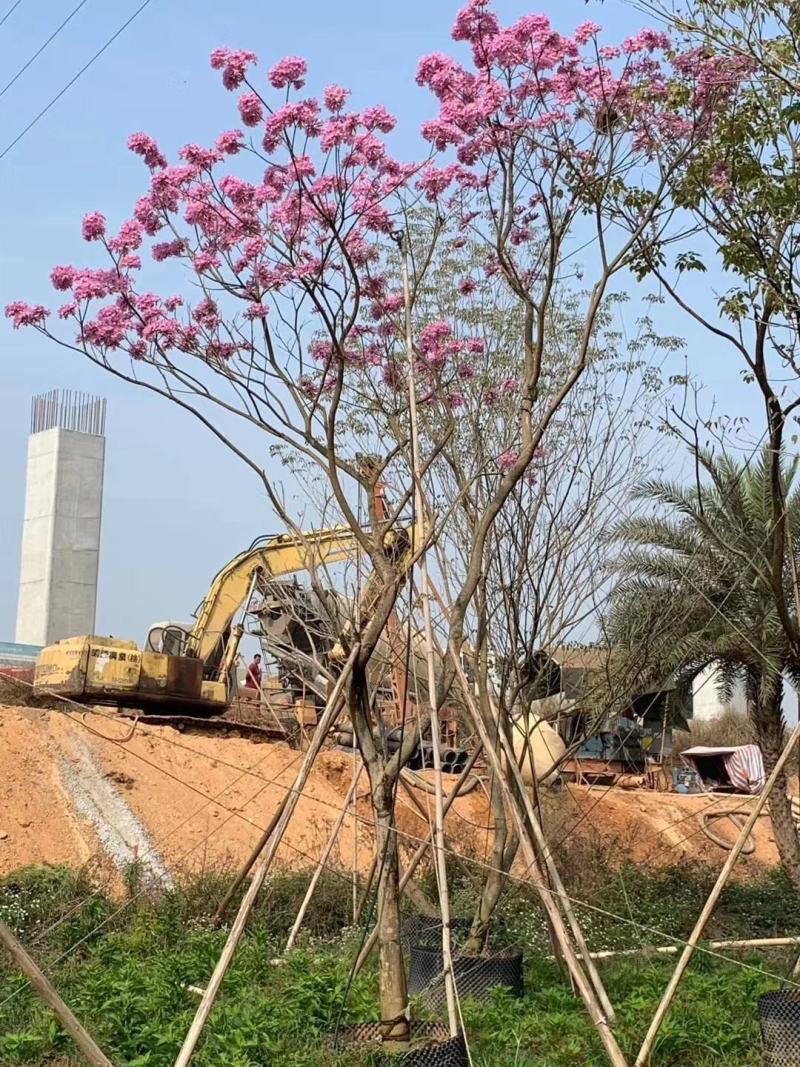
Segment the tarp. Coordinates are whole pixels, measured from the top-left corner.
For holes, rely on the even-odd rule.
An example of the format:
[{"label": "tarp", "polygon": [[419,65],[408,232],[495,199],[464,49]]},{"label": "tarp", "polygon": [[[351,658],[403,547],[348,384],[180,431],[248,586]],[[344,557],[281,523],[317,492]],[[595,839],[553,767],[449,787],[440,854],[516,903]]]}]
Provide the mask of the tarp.
[{"label": "tarp", "polygon": [[717,758],[721,760],[731,784],[738,791],[753,794],[761,793],[766,777],[762,753],[758,745],[752,744],[743,746],[729,747],[718,747],[698,746],[685,750],[680,755],[693,766],[704,780],[708,777],[709,759]]}]

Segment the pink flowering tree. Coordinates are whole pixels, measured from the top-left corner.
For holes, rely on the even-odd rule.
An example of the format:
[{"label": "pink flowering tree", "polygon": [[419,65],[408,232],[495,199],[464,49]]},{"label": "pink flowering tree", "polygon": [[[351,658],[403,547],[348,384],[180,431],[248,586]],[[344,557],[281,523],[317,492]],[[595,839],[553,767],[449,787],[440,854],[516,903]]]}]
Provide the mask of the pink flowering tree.
[{"label": "pink flowering tree", "polygon": [[[410,499],[405,302],[398,272],[398,241],[410,263],[411,359],[424,418],[419,469],[426,488],[431,539],[440,536],[451,511],[431,507],[438,469],[457,446],[465,404],[461,383],[470,381],[486,421],[497,420],[492,398],[503,393],[502,428],[491,436],[501,450],[468,474],[487,483],[470,519],[470,542],[449,615],[447,647],[460,656],[493,525],[536,459],[546,434],[589,365],[605,303],[670,221],[669,176],[713,136],[717,98],[697,88],[703,57],[681,62],[663,34],[647,30],[618,47],[600,44],[599,27],[585,22],[571,38],[555,32],[545,16],[530,15],[505,28],[484,0],[468,0],[452,30],[461,58],[436,53],[421,59],[416,80],[433,94],[436,113],[421,129],[430,155],[422,165],[400,164],[385,147],[395,121],[382,105],[352,111],[346,90],[331,85],[319,97],[305,95],[306,63],[291,56],[260,75],[253,52],[219,49],[210,58],[226,89],[236,94],[241,127],[222,133],[211,147],[188,143],[171,163],[149,135],[136,133],[128,141],[148,172],[146,190],[128,218],[111,226],[99,211],[84,218],[83,235],[98,255],[93,266],[56,266],[51,281],[65,299],[56,311],[15,301],[5,311],[16,327],[30,326],[125,381],[153,390],[189,411],[257,474],[278,515],[295,528],[265,454],[272,453],[321,471],[340,516],[351,526],[379,581],[380,593],[350,636],[359,653],[348,691],[348,708],[370,779],[381,867],[377,901],[381,954],[381,1010],[387,1037],[407,1039],[407,1000],[400,943],[397,847],[392,825],[396,775],[416,742],[412,735],[392,760],[375,740],[366,667],[404,579],[386,552],[385,534]],[[564,286],[577,279],[579,256],[584,270],[574,343],[555,354],[547,327]],[[459,301],[440,306],[426,281],[443,255],[458,258],[468,245],[470,270],[459,275]],[[400,488],[387,524],[376,523],[374,481],[392,477]],[[471,314],[476,303],[510,313],[492,329]],[[455,679],[447,656],[434,702],[442,705]],[[360,487],[368,503],[370,523],[361,522],[355,505]],[[354,458],[359,447],[382,458],[365,467]]]}]

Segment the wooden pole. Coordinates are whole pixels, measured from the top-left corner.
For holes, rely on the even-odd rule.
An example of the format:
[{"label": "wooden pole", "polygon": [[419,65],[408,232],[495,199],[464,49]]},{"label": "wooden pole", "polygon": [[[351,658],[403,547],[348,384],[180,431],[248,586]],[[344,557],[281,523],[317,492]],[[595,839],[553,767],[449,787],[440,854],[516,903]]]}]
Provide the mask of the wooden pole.
[{"label": "wooden pole", "polygon": [[212,921],[214,926],[220,926],[233,898],[245,880],[270,838],[286,806],[290,794],[287,792],[279,804],[270,821],[257,842],[216,911]]},{"label": "wooden pole", "polygon": [[675,970],[654,1016],[635,1062],[635,1067],[645,1067],[649,1062],[655,1040],[685,972],[735,864],[745,845],[759,816],[766,804],[778,778],[782,773],[800,737],[800,723],[792,732],[788,741],[743,827],[736,842],[728,855],[715,884],[704,906],[679,960]]},{"label": "wooden pole", "polygon": [[290,931],[284,950],[284,955],[291,950],[315,890],[317,884],[330,855],[345,818],[349,814],[348,810],[355,794],[362,767],[359,766],[358,771],[354,776],[349,790],[340,812],[334,824],[317,866],[312,876],[306,893],[299,909],[294,923]]},{"label": "wooden pole", "polygon": [[[708,942],[709,947],[714,950],[722,949],[759,948],[780,948],[800,945],[800,936],[786,936],[784,937],[729,940],[712,941]],[[677,954],[681,949],[681,945],[670,945],[666,946],[653,946],[624,950],[607,950],[591,953],[593,959],[609,959],[627,957]]]},{"label": "wooden pole", "polygon": [[[553,899],[557,895],[545,885],[532,834],[537,821],[526,793],[520,770],[513,752],[508,756],[508,744],[503,729],[497,731],[505,750],[509,770],[517,786],[517,795],[513,792],[508,784],[499,755],[493,748],[487,727],[476,705],[458,655],[451,647],[450,655],[466,702],[490,763],[500,783],[516,826],[531,878],[552,925],[561,953],[611,1062],[616,1067],[627,1067],[627,1063],[611,1028],[593,985],[584,972],[568,935],[561,912]],[[520,801],[526,810],[520,812]]]},{"label": "wooden pole", "polygon": [[[451,923],[443,827],[444,819],[440,727],[437,702],[436,668],[427,561],[427,550],[423,550],[419,560],[421,583],[421,597],[424,628],[431,738],[434,773],[434,864],[442,921],[442,948],[445,990],[450,1034],[455,1038],[459,1030],[452,952]],[[408,238],[404,233],[400,246],[405,312],[405,337],[408,372],[409,416],[412,451],[412,467],[417,523],[424,523],[425,513],[417,409],[408,260]]]},{"label": "wooden pole", "polygon": [[[570,926],[579,954],[583,959],[590,979],[609,1024],[614,1025],[615,1014],[596,966],[589,952],[580,926],[545,838],[538,816],[531,803],[520,774],[513,747],[508,741],[499,719],[499,712],[490,696],[490,704],[497,721],[500,741],[507,759],[516,772],[517,783],[525,808],[529,823],[553,890]],[[531,750],[530,757],[532,777],[535,781],[535,767]]]},{"label": "wooden pole", "polygon": [[289,792],[273,833],[270,837],[229,933],[227,940],[175,1063],[175,1067],[185,1067],[189,1064],[244,930],[247,921],[280,843],[326,737],[341,711],[343,690],[359,652],[359,647],[356,643],[345,663],[326,704],[293,785]]},{"label": "wooden pole", "polygon": [[0,921],[0,939],[20,970],[30,981],[41,998],[54,1013],[82,1053],[87,1062],[94,1067],[113,1067],[112,1063],[95,1043],[58,994],[55,989],[33,960],[27,953],[10,928],[4,923]]}]

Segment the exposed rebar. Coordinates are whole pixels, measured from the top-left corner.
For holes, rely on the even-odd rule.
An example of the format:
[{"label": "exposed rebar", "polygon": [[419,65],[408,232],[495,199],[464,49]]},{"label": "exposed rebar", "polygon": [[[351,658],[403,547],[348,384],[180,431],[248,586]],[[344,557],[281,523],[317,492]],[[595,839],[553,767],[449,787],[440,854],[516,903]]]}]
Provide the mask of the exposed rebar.
[{"label": "exposed rebar", "polygon": [[98,436],[104,436],[107,399],[80,392],[56,389],[34,396],[31,403],[31,434],[57,428]]}]

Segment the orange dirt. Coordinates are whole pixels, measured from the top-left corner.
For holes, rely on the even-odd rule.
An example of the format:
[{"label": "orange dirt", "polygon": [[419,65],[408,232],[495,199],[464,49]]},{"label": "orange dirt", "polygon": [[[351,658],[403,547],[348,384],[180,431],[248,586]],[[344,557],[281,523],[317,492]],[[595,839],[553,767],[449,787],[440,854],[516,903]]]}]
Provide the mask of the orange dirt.
[{"label": "orange dirt", "polygon": [[[229,735],[225,739],[139,722],[130,741],[131,720],[116,717],[0,706],[0,874],[26,864],[62,863],[79,866],[92,860],[108,870],[110,853],[119,868],[126,859],[158,860],[172,873],[242,864],[297,773],[303,754],[283,744],[256,743]],[[318,861],[352,781],[353,758],[339,750],[321,753],[277,855],[282,868],[307,868]],[[481,789],[455,801],[449,824],[458,833],[459,847],[474,847],[475,826],[486,826],[485,801]],[[363,773],[359,782],[356,866],[366,873],[373,857],[367,777]],[[397,808],[404,852],[411,853],[429,828],[401,789]],[[354,820],[347,816],[329,862],[349,872],[353,867]],[[423,807],[432,809],[432,797],[421,790],[413,790]],[[88,798],[82,794],[87,783],[92,791]]]},{"label": "orange dirt", "polygon": [[[215,737],[139,722],[131,738],[131,721],[117,716],[0,706],[0,875],[27,864],[94,865],[109,883],[117,882],[124,864],[137,857],[159,876],[242,864],[293,780],[303,755],[283,744],[256,743],[236,736]],[[661,867],[690,857],[719,868],[725,855],[700,832],[699,814],[710,805],[732,808],[747,798],[690,797],[639,790],[568,787],[547,800],[550,841],[578,836],[592,849],[595,842],[609,861],[630,859]],[[278,862],[285,869],[307,868],[317,863],[351,783],[352,758],[339,750],[321,754],[279,851]],[[446,827],[449,846],[482,861],[490,845],[486,791],[481,787],[454,802]],[[359,783],[355,864],[362,873],[370,868],[373,845],[366,774]],[[404,853],[409,856],[429,828],[403,788],[398,793],[398,825]],[[756,853],[739,861],[744,875],[776,863],[777,855],[768,818],[756,824]],[[348,815],[329,862],[348,873],[353,867],[354,827]],[[434,797],[419,789],[412,790],[420,806],[432,814]],[[714,832],[733,840],[732,823],[716,822]],[[456,781],[448,776],[446,789]]]}]

